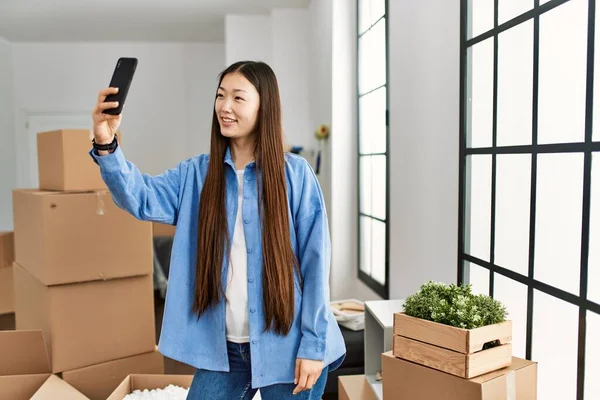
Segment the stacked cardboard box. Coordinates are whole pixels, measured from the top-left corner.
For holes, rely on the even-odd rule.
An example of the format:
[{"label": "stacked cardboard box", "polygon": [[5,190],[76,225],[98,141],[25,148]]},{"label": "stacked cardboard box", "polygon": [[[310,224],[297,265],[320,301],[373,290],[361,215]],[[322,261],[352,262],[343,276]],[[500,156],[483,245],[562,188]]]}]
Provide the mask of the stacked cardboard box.
[{"label": "stacked cardboard box", "polygon": [[13,286],[13,270],[12,266],[14,259],[14,237],[13,232],[0,232],[0,330],[8,329],[10,325],[14,325],[14,309]]},{"label": "stacked cardboard box", "polygon": [[[537,363],[512,357],[512,321],[507,321],[474,329],[462,329],[409,316],[402,313],[394,313],[393,350],[382,354],[381,358],[383,390],[383,399],[399,399],[422,400],[440,398],[451,400],[500,400],[517,398],[521,400],[535,400],[537,391]],[[492,348],[486,348],[485,344],[491,342],[497,343]]]},{"label": "stacked cardboard box", "polygon": [[89,400],[88,398],[58,377],[51,373],[42,331],[2,331],[0,335],[0,385],[0,399],[21,400],[33,399],[38,400]]},{"label": "stacked cardboard box", "polygon": [[14,277],[16,324],[17,330],[40,329],[44,333],[52,373],[61,374],[62,378],[91,399],[105,399],[127,375],[134,373],[164,373],[163,358],[156,350],[153,286],[152,224],[138,220],[116,206],[102,181],[98,167],[87,153],[90,147],[89,130],[60,130],[38,134],[38,157],[40,189],[13,190],[15,254]]},{"label": "stacked cardboard box", "polygon": [[433,399],[456,400],[504,400],[508,399],[537,400],[537,363],[514,357],[510,366],[470,379],[463,378],[396,357],[390,352],[382,353],[383,395],[383,400],[428,400]]}]

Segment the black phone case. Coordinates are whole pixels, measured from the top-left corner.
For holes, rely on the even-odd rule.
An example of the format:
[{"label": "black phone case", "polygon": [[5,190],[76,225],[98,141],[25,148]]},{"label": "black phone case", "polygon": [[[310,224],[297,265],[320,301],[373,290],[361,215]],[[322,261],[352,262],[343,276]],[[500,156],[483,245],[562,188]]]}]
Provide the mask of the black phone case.
[{"label": "black phone case", "polygon": [[111,102],[118,101],[119,103],[116,108],[107,109],[102,112],[106,114],[119,115],[122,111],[137,65],[137,58],[120,58],[117,62],[109,87],[118,87],[119,89],[118,93],[109,95],[106,97],[105,102]]}]

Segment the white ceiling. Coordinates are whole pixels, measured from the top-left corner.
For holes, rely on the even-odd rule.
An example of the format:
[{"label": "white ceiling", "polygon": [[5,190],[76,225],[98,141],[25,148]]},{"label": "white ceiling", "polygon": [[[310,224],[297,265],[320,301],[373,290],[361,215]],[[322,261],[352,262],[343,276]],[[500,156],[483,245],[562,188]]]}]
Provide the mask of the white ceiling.
[{"label": "white ceiling", "polygon": [[0,0],[0,36],[10,41],[191,41],[223,42],[224,38],[224,16],[228,14],[268,14],[272,8],[288,8],[307,7],[310,0]]}]

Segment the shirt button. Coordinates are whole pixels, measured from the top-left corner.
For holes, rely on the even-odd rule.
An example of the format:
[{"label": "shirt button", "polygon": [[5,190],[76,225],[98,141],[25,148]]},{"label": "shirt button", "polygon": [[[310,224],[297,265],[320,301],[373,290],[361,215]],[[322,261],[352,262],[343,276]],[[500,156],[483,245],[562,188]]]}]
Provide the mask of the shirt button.
[{"label": "shirt button", "polygon": [[318,349],[317,347],[317,352],[322,352],[322,348],[320,346]]},{"label": "shirt button", "polygon": [[253,283],[254,281],[254,279],[253,278],[249,278],[248,281],[249,283]]},{"label": "shirt button", "polygon": [[257,341],[256,340],[252,340],[252,344],[257,344]]},{"label": "shirt button", "polygon": [[252,249],[248,248],[247,251],[247,253],[252,253]]},{"label": "shirt button", "polygon": [[248,182],[251,181],[251,177],[246,177],[246,181]]},{"label": "shirt button", "polygon": [[250,197],[246,195],[245,197],[244,195],[244,199],[246,199],[246,200],[250,198]]},{"label": "shirt button", "polygon": [[250,311],[251,313],[255,313],[256,311],[256,309],[255,308],[251,308]]},{"label": "shirt button", "polygon": [[245,224],[249,224],[250,221],[247,219],[245,219],[244,222]]}]

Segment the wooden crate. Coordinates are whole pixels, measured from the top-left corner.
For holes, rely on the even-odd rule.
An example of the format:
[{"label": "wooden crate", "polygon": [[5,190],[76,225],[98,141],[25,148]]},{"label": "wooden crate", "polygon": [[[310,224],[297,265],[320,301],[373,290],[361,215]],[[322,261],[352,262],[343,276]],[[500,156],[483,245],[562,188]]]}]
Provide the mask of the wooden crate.
[{"label": "wooden crate", "polygon": [[[394,339],[393,352],[394,356],[465,378],[469,379],[510,365],[512,357],[512,321],[505,322],[474,329],[463,329],[408,316],[403,313],[396,313],[394,317]],[[501,345],[489,349],[483,350],[484,343],[500,340]]]}]

